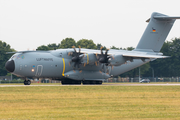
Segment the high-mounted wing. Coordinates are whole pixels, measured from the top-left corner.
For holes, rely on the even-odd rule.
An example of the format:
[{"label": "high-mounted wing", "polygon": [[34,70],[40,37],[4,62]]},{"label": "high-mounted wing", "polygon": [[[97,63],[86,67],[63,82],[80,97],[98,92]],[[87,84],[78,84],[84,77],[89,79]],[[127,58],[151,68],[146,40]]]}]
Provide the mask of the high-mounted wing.
[{"label": "high-mounted wing", "polygon": [[[162,53],[157,53],[150,50],[147,50],[147,52],[143,51],[144,52],[138,51],[134,51],[118,50],[109,50],[109,53],[108,51],[107,56],[111,59],[108,59],[107,65],[118,66],[123,64],[127,62],[127,61],[131,61],[132,63],[133,59],[142,59],[140,60],[145,61],[145,59],[151,59],[164,58],[168,58],[171,56],[162,56]],[[82,48],[82,52],[86,55],[84,56],[87,56],[85,60],[85,62],[90,63],[90,61],[91,61],[95,63],[96,61],[99,62],[100,62],[99,59],[95,59],[94,55],[95,56],[101,56],[103,51],[103,54],[106,54],[106,51],[95,50],[83,49]],[[91,59],[92,58],[94,59]]]},{"label": "high-mounted wing", "polygon": [[35,52],[51,52],[49,51],[18,51],[16,52],[6,52],[6,54],[11,54],[18,53],[22,53]]},{"label": "high-mounted wing", "polygon": [[145,58],[150,59],[151,58],[155,58],[153,59],[160,58],[168,58],[171,56],[161,56],[157,55],[145,54],[133,54],[135,53],[131,54],[125,54],[127,53],[121,55],[125,57],[130,57],[136,59],[140,58],[138,59]]}]

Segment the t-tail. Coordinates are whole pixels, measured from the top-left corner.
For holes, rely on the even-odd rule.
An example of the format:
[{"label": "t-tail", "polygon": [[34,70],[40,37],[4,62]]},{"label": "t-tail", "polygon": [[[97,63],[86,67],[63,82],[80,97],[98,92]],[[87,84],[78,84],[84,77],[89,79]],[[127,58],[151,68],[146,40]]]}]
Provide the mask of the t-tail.
[{"label": "t-tail", "polygon": [[154,12],[153,14],[152,12],[151,18],[146,21],[146,22],[150,22],[149,23],[147,27],[138,44],[135,50],[141,50],[139,51],[149,50],[153,50],[155,52],[159,52],[163,44],[166,39],[166,38],[170,31],[176,19],[180,19],[180,17],[171,17],[160,13]]}]

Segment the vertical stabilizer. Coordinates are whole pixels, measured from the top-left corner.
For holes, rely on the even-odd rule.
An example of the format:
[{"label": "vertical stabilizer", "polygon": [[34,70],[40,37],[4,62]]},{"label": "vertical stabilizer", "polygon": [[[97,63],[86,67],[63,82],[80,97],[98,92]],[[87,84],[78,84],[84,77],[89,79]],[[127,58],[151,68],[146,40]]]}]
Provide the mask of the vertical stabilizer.
[{"label": "vertical stabilizer", "polygon": [[150,49],[154,51],[155,52],[159,52],[163,44],[166,39],[166,38],[170,31],[176,19],[180,19],[180,17],[172,17],[162,14],[155,12],[153,14],[152,12],[151,18],[146,22],[150,22],[149,23],[147,27],[138,44],[135,50]]}]

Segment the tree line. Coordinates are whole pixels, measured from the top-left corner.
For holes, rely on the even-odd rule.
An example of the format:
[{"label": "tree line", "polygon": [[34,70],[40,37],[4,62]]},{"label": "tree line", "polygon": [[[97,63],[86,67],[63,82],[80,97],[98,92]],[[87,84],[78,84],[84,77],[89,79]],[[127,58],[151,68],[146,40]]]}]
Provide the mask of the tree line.
[{"label": "tree line", "polygon": [[[158,59],[150,62],[140,67],[141,71],[141,76],[148,77],[152,77],[152,73],[154,70],[154,77],[175,77],[180,76],[180,38],[175,38],[170,41],[166,41],[163,45],[161,51],[165,56],[171,56],[170,58],[162,59]],[[71,48],[72,46],[76,46],[76,47],[80,46],[81,48],[94,49],[100,50],[101,46],[103,46],[102,50],[106,50],[107,48],[100,43],[96,44],[91,40],[86,39],[82,39],[76,42],[73,38],[64,38],[59,44],[51,43],[53,44],[43,45],[39,46],[36,50],[53,50],[67,48]],[[10,45],[0,40],[0,76],[3,76],[8,75],[10,74],[6,71],[5,66],[6,61],[11,57],[11,54],[6,54],[6,52],[9,52],[16,51],[10,47]],[[139,68],[136,68],[119,76],[123,77],[134,77],[139,76]],[[121,49],[126,50],[132,50],[135,48],[131,47],[124,48],[112,46],[110,49],[114,49],[121,50]]]}]

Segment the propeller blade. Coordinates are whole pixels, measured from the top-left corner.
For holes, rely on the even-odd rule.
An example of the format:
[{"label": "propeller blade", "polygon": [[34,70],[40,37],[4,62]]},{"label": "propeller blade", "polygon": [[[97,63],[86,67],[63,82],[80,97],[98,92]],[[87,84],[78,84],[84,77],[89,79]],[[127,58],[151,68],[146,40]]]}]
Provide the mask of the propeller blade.
[{"label": "propeller blade", "polygon": [[107,66],[108,66],[108,63],[104,64]]},{"label": "propeller blade", "polygon": [[99,56],[97,52],[96,55],[97,60],[99,60]]},{"label": "propeller blade", "polygon": [[115,66],[111,66],[112,71],[114,67]]},{"label": "propeller blade", "polygon": [[97,65],[97,60],[95,63],[96,67]]},{"label": "propeller blade", "polygon": [[104,63],[102,66],[102,70],[104,71]]},{"label": "propeller blade", "polygon": [[76,64],[77,64],[75,61],[74,66],[74,70],[76,68]]},{"label": "propeller blade", "polygon": [[103,46],[101,46],[100,50],[104,49],[103,48]]},{"label": "propeller blade", "polygon": [[106,74],[109,74],[109,69],[107,65],[106,68]]},{"label": "propeller blade", "polygon": [[68,52],[68,56],[71,56],[73,53],[74,52]]},{"label": "propeller blade", "polygon": [[72,46],[73,50],[74,48],[75,54],[77,53],[76,50],[75,46]]},{"label": "propeller blade", "polygon": [[101,49],[101,57],[103,55],[103,51],[102,50],[103,47],[101,45],[100,51]]},{"label": "propeller blade", "polygon": [[105,55],[107,58],[107,53],[109,50],[110,49],[106,49]]},{"label": "propeller blade", "polygon": [[111,56],[112,59],[114,59],[114,56]]},{"label": "propeller blade", "polygon": [[80,67],[79,64],[77,64],[79,70]]},{"label": "propeller blade", "polygon": [[81,58],[86,57],[84,56],[86,55],[82,54],[78,56],[80,57],[78,58]]},{"label": "propeller blade", "polygon": [[80,55],[81,48],[82,47],[78,46],[79,48],[79,53]]}]

